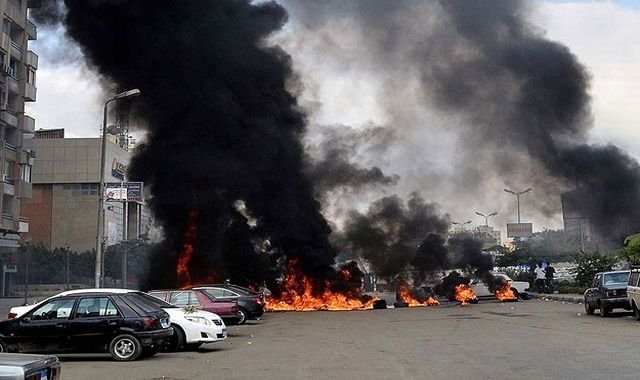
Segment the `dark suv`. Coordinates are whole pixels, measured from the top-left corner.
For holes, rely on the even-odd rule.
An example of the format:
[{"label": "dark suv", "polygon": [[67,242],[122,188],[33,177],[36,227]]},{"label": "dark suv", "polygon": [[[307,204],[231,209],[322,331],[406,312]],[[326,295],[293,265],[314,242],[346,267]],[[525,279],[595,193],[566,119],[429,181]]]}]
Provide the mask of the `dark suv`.
[{"label": "dark suv", "polygon": [[212,284],[193,288],[196,289],[201,289],[217,299],[222,300],[237,300],[239,309],[238,312],[240,319],[237,323],[241,324],[245,323],[247,319],[255,319],[263,315],[264,311],[264,296],[261,292],[257,292],[247,288],[231,284]]},{"label": "dark suv", "polygon": [[131,361],[141,356],[151,356],[157,353],[164,340],[173,334],[168,313],[136,293],[122,293],[97,291],[56,296],[44,301],[17,318],[0,322],[0,352],[52,353],[57,352],[109,352],[116,361]]},{"label": "dark suv", "polygon": [[627,286],[630,274],[629,270],[623,271],[615,271],[596,273],[594,276],[591,287],[586,290],[584,294],[584,302],[586,314],[594,315],[595,308],[600,310],[600,316],[604,317],[608,316],[613,309],[620,308],[627,310],[631,310],[631,305],[627,297]]}]

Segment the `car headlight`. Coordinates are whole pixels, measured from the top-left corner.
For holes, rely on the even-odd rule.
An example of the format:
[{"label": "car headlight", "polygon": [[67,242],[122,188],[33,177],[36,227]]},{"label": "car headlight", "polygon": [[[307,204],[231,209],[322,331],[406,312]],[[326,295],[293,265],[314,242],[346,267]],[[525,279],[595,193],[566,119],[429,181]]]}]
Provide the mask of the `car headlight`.
[{"label": "car headlight", "polygon": [[203,317],[193,316],[185,316],[185,319],[192,322],[201,324],[206,325],[210,325],[210,321]]}]

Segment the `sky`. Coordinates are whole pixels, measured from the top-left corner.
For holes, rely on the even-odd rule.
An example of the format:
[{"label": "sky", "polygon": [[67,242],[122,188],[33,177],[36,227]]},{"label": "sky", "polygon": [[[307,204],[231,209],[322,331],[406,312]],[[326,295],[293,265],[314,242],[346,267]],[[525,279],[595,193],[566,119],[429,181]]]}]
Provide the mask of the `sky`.
[{"label": "sky", "polygon": [[[558,1],[535,1],[529,21],[545,32],[547,38],[565,44],[592,75],[591,90],[594,124],[589,136],[592,143],[613,143],[640,160],[640,134],[635,132],[640,113],[637,100],[640,96],[640,1]],[[104,92],[96,75],[84,64],[81,52],[66,41],[63,30],[39,28],[37,41],[32,41],[29,48],[39,55],[39,66],[37,74],[38,101],[28,105],[27,112],[36,119],[36,128],[65,128],[67,137],[99,137],[104,101],[111,95]],[[298,45],[290,32],[295,31],[296,20],[292,15],[292,20],[283,33],[273,39],[293,56],[294,66],[305,84],[299,100],[308,110],[310,123],[309,135],[313,137],[321,125],[383,125],[389,121],[389,116],[377,106],[376,79],[364,73],[347,82],[332,74],[344,69],[337,60],[314,61],[314,52],[304,50],[312,48]],[[497,210],[498,215],[491,220],[499,227],[515,219],[515,199],[501,191],[505,185],[519,191],[536,185],[528,183],[512,183],[496,185],[493,193],[466,197],[464,192],[454,189],[455,181],[443,187],[444,192],[455,196],[447,197],[434,193],[433,183],[425,184],[421,166],[404,156],[396,150],[370,162],[383,168],[387,174],[399,174],[402,179],[401,186],[405,196],[414,190],[425,190],[427,200],[437,202],[453,221],[472,220],[472,226],[484,224],[484,218],[475,215],[475,210],[486,214]],[[534,230],[562,228],[558,199],[556,214],[550,215],[535,212],[540,195],[520,198],[523,220],[534,221]],[[454,151],[428,157],[437,170],[429,176],[430,182],[439,176],[445,181],[450,178],[446,172],[458,158]],[[338,197],[325,211],[329,218],[340,218],[339,210],[344,209],[344,202],[353,203],[353,197]],[[417,107],[413,117],[432,120],[438,116]],[[433,141],[424,143],[433,152],[450,141]],[[392,189],[361,198],[367,200],[401,190]],[[409,146],[406,151],[425,149],[425,146]],[[400,104],[397,106],[411,108],[412,104]],[[442,121],[442,128],[446,130],[448,121]]]}]

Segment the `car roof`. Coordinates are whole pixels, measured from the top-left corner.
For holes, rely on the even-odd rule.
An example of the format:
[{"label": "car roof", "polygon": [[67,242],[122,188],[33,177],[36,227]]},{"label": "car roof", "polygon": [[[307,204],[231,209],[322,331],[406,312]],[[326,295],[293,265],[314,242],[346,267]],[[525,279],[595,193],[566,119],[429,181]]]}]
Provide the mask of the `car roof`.
[{"label": "car roof", "polygon": [[595,274],[606,274],[623,273],[630,273],[630,270],[619,270],[615,271],[611,271],[599,272]]}]

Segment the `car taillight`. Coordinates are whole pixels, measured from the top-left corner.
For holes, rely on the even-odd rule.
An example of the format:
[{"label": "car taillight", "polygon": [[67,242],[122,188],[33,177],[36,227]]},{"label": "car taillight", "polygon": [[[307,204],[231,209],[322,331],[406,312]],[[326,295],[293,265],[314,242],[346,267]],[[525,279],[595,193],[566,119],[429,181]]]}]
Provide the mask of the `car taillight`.
[{"label": "car taillight", "polygon": [[17,313],[9,312],[8,315],[8,319],[12,319],[17,317]]},{"label": "car taillight", "polygon": [[144,317],[143,319],[145,327],[148,329],[156,329],[158,326],[158,321],[156,318],[152,317]]}]

